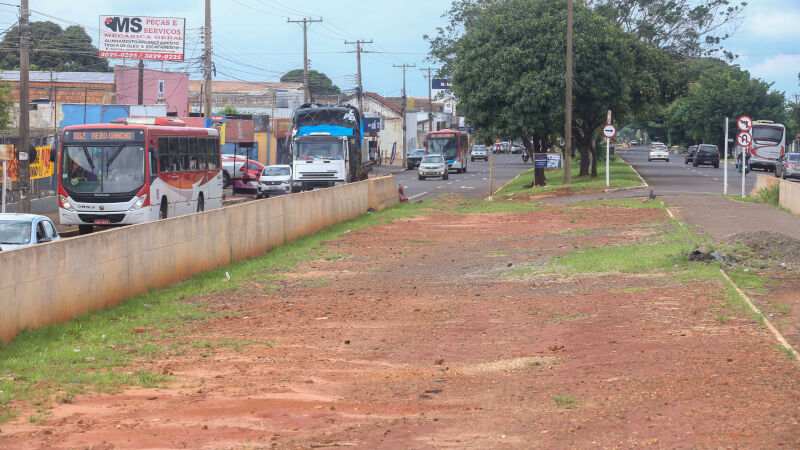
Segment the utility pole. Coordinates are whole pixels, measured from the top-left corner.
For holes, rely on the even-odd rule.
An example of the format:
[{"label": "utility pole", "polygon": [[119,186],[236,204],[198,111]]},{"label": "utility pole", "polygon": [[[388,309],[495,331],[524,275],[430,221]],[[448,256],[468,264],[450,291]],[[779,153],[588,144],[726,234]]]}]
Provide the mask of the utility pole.
[{"label": "utility pole", "polygon": [[143,96],[144,74],[144,62],[140,58],[138,66],[138,95],[137,97],[138,105],[143,105]]},{"label": "utility pole", "polygon": [[363,104],[363,88],[362,84],[361,63],[361,54],[362,50],[361,45],[364,44],[371,44],[373,41],[370,39],[369,41],[357,40],[353,42],[351,41],[345,41],[346,45],[352,44],[356,44],[357,62],[357,93],[358,105],[359,111],[363,120],[364,115]]},{"label": "utility pole", "polygon": [[212,112],[212,62],[211,57],[212,53],[211,32],[211,7],[210,0],[205,0],[205,15],[204,38],[205,51],[204,52],[204,117],[211,120]]},{"label": "utility pole", "polygon": [[428,86],[429,96],[429,108],[428,117],[429,127],[428,131],[433,131],[433,118],[432,95],[432,81],[431,74],[432,68],[421,68],[422,72],[427,71],[427,78],[426,76]]},{"label": "utility pole", "polygon": [[304,50],[304,68],[303,74],[304,96],[304,101],[307,102],[311,101],[311,96],[309,82],[309,71],[307,47],[307,31],[310,23],[323,22],[322,18],[318,19],[304,18],[301,20],[291,20],[287,17],[287,23],[302,23],[303,30]]},{"label": "utility pole", "polygon": [[572,86],[573,38],[573,0],[567,0],[568,5],[567,26],[567,49],[566,72],[566,84],[565,129],[565,142],[563,160],[563,184],[571,184],[571,173],[572,135],[571,123],[572,121]]},{"label": "utility pole", "polygon": [[19,131],[18,189],[17,193],[19,213],[30,213],[30,158],[34,155],[30,155],[29,102],[29,6],[28,0],[21,0],[20,13],[20,81],[19,101],[20,105]]},{"label": "utility pole", "polygon": [[402,151],[402,157],[401,162],[404,166],[407,156],[407,118],[406,109],[407,105],[406,84],[406,69],[416,67],[416,64],[402,64],[400,65],[393,65],[393,67],[402,68],[403,72],[403,85],[402,96],[403,100],[402,109],[403,129],[402,136],[403,140]]}]

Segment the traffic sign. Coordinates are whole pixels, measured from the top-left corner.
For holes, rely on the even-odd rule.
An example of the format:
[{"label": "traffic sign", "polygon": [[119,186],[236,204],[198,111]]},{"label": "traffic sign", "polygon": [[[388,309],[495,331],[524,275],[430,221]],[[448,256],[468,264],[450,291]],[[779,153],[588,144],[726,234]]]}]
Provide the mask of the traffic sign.
[{"label": "traffic sign", "polygon": [[744,132],[745,132],[749,131],[752,127],[753,122],[751,118],[747,116],[740,116],[737,121],[737,125],[738,129]]},{"label": "traffic sign", "polygon": [[744,132],[740,132],[737,136],[737,143],[742,147],[749,147],[752,143],[752,136],[749,132],[743,131]]},{"label": "traffic sign", "polygon": [[603,127],[603,135],[607,138],[612,138],[616,135],[617,131],[617,130],[614,125],[610,124],[607,125]]}]

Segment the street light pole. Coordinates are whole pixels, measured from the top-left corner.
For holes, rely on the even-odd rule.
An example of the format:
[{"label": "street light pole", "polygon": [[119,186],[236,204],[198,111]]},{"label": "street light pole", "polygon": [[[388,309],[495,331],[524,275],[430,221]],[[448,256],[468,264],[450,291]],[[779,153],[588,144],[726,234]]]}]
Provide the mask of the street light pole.
[{"label": "street light pole", "polygon": [[30,155],[29,86],[29,0],[21,0],[20,15],[20,84],[19,101],[20,107],[19,130],[19,143],[18,150],[19,154],[18,169],[18,213],[30,213],[30,159],[34,155]]},{"label": "street light pole", "polygon": [[572,65],[573,55],[573,0],[568,0],[567,29],[566,83],[565,129],[565,142],[563,160],[563,184],[571,184],[572,127],[571,129],[572,115],[572,87],[573,69]]}]

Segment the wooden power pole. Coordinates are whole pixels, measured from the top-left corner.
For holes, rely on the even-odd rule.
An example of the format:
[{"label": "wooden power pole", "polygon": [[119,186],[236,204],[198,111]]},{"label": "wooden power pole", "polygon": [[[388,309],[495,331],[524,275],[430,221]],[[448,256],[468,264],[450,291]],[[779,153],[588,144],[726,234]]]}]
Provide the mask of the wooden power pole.
[{"label": "wooden power pole", "polygon": [[571,166],[572,144],[572,87],[573,75],[572,71],[573,49],[573,0],[568,0],[567,31],[566,83],[565,129],[565,141],[563,158],[563,184],[571,184]]},{"label": "wooden power pole", "polygon": [[205,0],[205,15],[204,38],[204,44],[205,48],[204,53],[204,118],[211,119],[213,106],[212,101],[212,66],[211,15],[211,7],[210,0]]},{"label": "wooden power pole", "polygon": [[29,32],[29,0],[21,0],[20,15],[20,82],[19,101],[20,107],[19,130],[19,143],[18,150],[19,154],[18,177],[18,213],[30,213],[30,160],[34,155],[30,155],[29,102]]},{"label": "wooden power pole", "polygon": [[307,46],[307,31],[310,23],[323,22],[322,18],[318,19],[303,18],[302,20],[291,20],[287,18],[287,23],[302,23],[303,30],[304,62],[303,76],[304,94],[304,101],[307,102],[311,101],[311,95],[309,83],[309,70]]},{"label": "wooden power pole", "polygon": [[416,64],[402,64],[400,65],[393,65],[393,67],[402,68],[403,72],[402,107],[402,117],[403,121],[402,136],[403,141],[402,146],[402,157],[401,162],[404,166],[407,156],[407,115],[406,111],[407,105],[406,80],[406,69],[416,67]]},{"label": "wooden power pole", "polygon": [[428,117],[429,127],[428,131],[434,131],[432,127],[433,127],[433,118],[432,95],[432,78],[431,74],[433,69],[431,68],[423,68],[422,71],[427,71],[427,80],[429,95]]},{"label": "wooden power pole", "polygon": [[372,40],[367,41],[361,40],[357,40],[353,42],[351,41],[345,41],[346,45],[352,44],[356,44],[357,62],[357,96],[359,112],[363,120],[364,115],[363,104],[363,88],[362,81],[361,60],[362,44],[369,44],[373,42]]}]

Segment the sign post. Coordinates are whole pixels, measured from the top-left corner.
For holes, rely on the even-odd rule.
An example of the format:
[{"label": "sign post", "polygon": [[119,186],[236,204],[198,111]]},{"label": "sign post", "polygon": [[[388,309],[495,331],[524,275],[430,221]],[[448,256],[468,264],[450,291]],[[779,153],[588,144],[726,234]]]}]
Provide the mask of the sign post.
[{"label": "sign post", "polygon": [[737,136],[737,143],[741,148],[742,146],[740,167],[742,175],[741,184],[741,194],[742,198],[746,198],[745,185],[745,179],[747,168],[747,155],[749,155],[752,142],[752,136],[750,133],[753,121],[749,116],[740,116],[737,121],[737,126],[741,132]]},{"label": "sign post", "polygon": [[4,144],[0,146],[0,160],[2,160],[2,193],[0,193],[1,198],[0,203],[0,213],[6,213],[6,205],[7,199],[6,197],[8,188],[7,165],[7,161],[13,159],[14,153],[14,149],[12,145]]},{"label": "sign post", "polygon": [[[606,183],[607,187],[610,187],[610,139],[616,135],[617,131],[614,125],[608,123],[603,129],[603,134],[606,138],[607,147],[606,150]],[[609,112],[609,118],[610,116],[610,110]]]},{"label": "sign post", "polygon": [[729,118],[725,116],[724,128],[724,132],[725,136],[724,141],[724,150],[723,171],[724,177],[723,195],[728,195],[728,166],[727,162],[728,156],[728,147],[729,125]]}]

